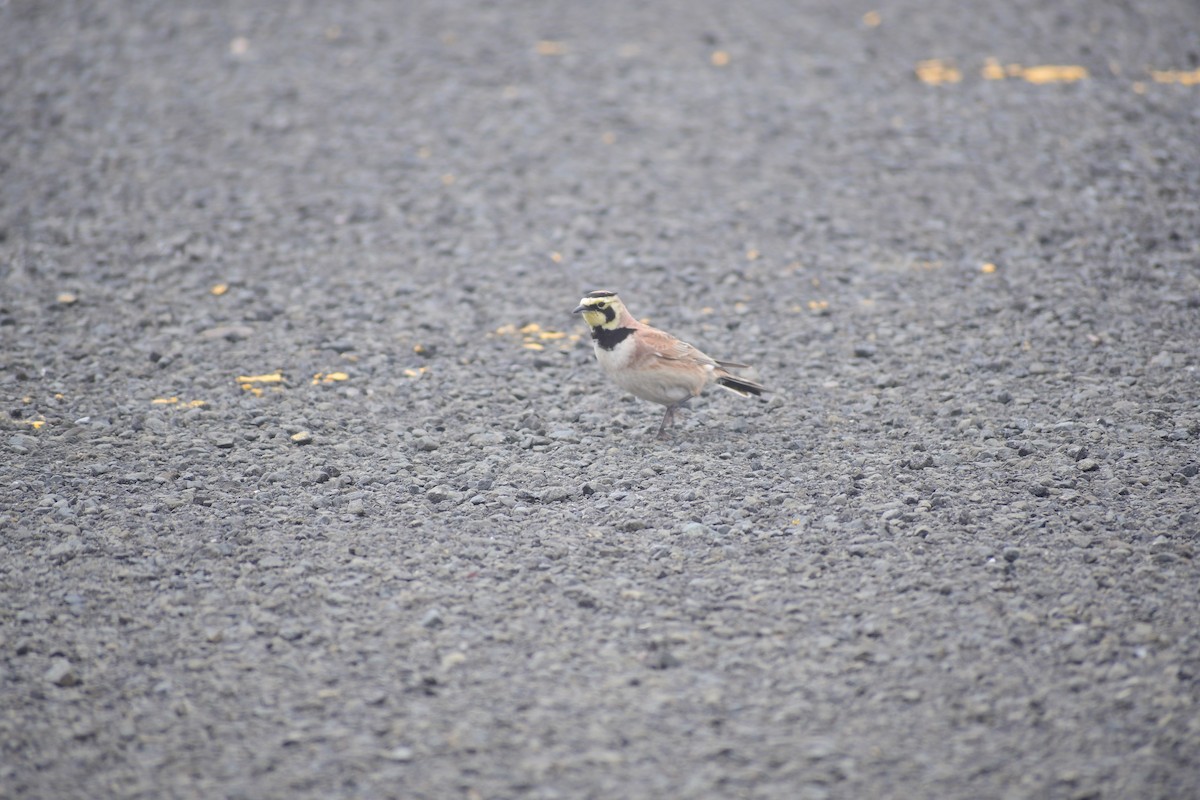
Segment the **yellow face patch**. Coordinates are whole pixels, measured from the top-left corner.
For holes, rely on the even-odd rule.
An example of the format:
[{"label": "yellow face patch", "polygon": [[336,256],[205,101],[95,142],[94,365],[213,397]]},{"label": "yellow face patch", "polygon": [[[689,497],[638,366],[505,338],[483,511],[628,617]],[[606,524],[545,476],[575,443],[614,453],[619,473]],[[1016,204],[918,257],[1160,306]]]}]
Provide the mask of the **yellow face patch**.
[{"label": "yellow face patch", "polygon": [[602,311],[592,308],[580,312],[583,318],[589,327],[598,327],[603,326],[606,322],[606,316]]}]

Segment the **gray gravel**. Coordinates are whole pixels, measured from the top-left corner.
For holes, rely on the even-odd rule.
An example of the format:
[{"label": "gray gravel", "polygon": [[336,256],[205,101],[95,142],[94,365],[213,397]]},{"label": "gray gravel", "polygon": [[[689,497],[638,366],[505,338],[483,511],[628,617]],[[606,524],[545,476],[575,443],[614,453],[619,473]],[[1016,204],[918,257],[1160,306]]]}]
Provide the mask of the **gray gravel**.
[{"label": "gray gravel", "polygon": [[[2,797],[788,798],[895,797],[1181,798],[1200,786],[1200,492],[1200,86],[1181,83],[1200,61],[1194,2],[903,2],[857,7],[821,1],[681,4],[488,2],[66,3],[0,1],[0,726]],[[662,410],[611,392],[570,309],[585,290],[618,288],[631,309],[719,357],[749,361],[775,393],[763,403],[716,392],[689,406],[669,443],[652,438]],[[1012,64],[1084,66],[1085,80],[1036,84]],[[915,65],[937,57],[961,79],[935,87],[917,79]]]}]

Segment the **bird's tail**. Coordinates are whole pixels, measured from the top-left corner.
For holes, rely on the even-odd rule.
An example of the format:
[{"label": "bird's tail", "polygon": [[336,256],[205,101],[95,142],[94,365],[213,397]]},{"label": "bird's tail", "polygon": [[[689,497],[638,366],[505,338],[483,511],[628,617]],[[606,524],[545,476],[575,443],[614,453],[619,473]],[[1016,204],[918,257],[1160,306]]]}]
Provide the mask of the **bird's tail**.
[{"label": "bird's tail", "polygon": [[764,386],[754,381],[748,379],[736,377],[727,373],[721,375],[716,378],[716,383],[721,387],[745,397],[754,396],[761,396],[764,392],[768,391]]}]

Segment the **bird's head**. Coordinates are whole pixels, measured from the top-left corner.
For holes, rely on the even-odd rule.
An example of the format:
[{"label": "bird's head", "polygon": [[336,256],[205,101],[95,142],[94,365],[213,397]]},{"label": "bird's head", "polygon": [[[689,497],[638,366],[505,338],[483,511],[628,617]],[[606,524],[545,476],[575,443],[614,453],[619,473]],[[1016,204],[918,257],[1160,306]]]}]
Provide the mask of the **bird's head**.
[{"label": "bird's head", "polygon": [[620,326],[622,318],[627,314],[621,301],[615,292],[608,290],[596,290],[589,293],[582,298],[578,306],[572,312],[576,314],[582,314],[584,320],[592,328],[614,329]]}]

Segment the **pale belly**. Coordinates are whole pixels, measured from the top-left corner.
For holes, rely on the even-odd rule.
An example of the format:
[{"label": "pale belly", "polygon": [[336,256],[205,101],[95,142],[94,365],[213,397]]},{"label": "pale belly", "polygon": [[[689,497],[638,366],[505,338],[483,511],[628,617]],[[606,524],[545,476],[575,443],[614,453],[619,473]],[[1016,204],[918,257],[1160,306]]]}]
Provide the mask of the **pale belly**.
[{"label": "pale belly", "polygon": [[666,405],[677,403],[699,394],[711,379],[711,368],[697,366],[686,370],[674,370],[630,367],[634,348],[623,343],[610,351],[598,346],[594,347],[598,363],[620,388],[642,399]]}]

